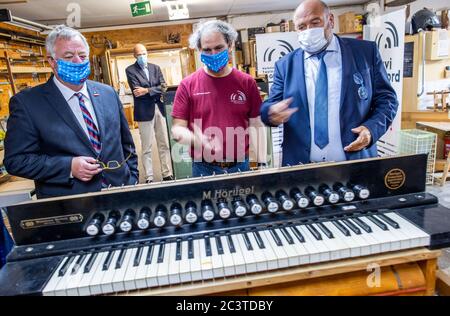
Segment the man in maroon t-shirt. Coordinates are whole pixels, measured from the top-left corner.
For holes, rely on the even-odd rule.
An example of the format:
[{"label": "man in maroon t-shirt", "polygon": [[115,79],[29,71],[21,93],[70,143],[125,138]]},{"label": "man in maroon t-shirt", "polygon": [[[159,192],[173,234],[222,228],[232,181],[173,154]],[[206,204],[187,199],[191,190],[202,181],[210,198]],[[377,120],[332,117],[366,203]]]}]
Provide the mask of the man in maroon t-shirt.
[{"label": "man in maroon t-shirt", "polygon": [[191,46],[199,50],[201,54],[201,59],[205,66],[183,80],[177,90],[172,113],[173,121],[172,133],[175,140],[180,143],[191,145],[191,155],[193,159],[193,176],[208,175],[249,170],[249,162],[248,158],[250,142],[254,145],[258,162],[265,163],[266,155],[266,139],[265,128],[259,118],[261,99],[255,81],[252,77],[233,68],[228,65],[230,55],[238,34],[229,24],[222,21],[210,21],[201,25],[190,38]]}]

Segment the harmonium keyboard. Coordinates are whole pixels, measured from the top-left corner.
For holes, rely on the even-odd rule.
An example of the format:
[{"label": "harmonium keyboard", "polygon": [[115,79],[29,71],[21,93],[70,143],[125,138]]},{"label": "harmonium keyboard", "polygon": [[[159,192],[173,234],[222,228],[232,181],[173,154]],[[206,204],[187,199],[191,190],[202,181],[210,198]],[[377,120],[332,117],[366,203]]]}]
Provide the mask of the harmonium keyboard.
[{"label": "harmonium keyboard", "polygon": [[169,288],[211,280],[221,280],[318,263],[399,251],[417,247],[440,248],[450,245],[450,210],[438,204],[438,198],[425,192],[427,155],[412,155],[387,158],[379,158],[348,162],[305,165],[262,170],[114,189],[95,193],[33,201],[8,207],[7,215],[10,222],[15,245],[0,273],[0,295],[93,295],[147,291],[151,294],[153,289]]}]

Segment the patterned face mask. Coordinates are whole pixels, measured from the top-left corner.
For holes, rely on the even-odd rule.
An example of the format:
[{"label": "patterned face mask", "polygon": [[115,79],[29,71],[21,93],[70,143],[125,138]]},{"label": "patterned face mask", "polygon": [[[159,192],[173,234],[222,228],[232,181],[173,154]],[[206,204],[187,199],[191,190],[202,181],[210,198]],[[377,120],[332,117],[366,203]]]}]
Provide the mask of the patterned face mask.
[{"label": "patterned face mask", "polygon": [[57,70],[59,78],[65,82],[75,85],[79,85],[86,81],[91,72],[90,68],[90,64],[89,60],[82,63],[76,63],[65,61],[60,58],[57,62],[58,68]]},{"label": "patterned face mask", "polygon": [[226,50],[214,55],[209,55],[202,53],[201,56],[201,60],[207,67],[210,70],[217,73],[218,72],[222,69],[228,64],[229,58],[228,50]]}]

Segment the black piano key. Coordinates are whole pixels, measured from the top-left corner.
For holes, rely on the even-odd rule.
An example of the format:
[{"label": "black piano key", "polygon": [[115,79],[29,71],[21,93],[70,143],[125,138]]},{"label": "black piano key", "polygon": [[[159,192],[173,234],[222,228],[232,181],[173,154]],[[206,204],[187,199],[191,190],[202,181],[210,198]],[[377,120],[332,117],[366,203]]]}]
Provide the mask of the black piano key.
[{"label": "black piano key", "polygon": [[361,231],[357,226],[347,219],[343,219],[342,222],[349,228],[357,235],[360,235],[361,233]]},{"label": "black piano key", "polygon": [[194,239],[190,238],[188,240],[188,257],[189,259],[193,259],[194,257],[194,245],[193,240]]},{"label": "black piano key", "polygon": [[206,236],[204,238],[205,244],[205,248],[206,256],[212,256],[212,252],[210,240],[209,236],[204,235]]},{"label": "black piano key", "polygon": [[299,230],[294,226],[292,226],[290,227],[292,231],[298,240],[302,243],[306,242],[305,241],[305,240],[303,236]]},{"label": "black piano key", "polygon": [[84,255],[80,255],[73,268],[72,269],[71,273],[72,275],[77,274],[81,266],[86,258],[87,254],[82,254]]},{"label": "black piano key", "polygon": [[227,240],[230,252],[231,253],[236,253],[236,249],[234,243],[232,239],[232,236],[229,234],[227,234]]},{"label": "black piano key", "polygon": [[160,246],[158,254],[157,263],[162,263],[164,259],[165,245],[165,243],[161,243]]},{"label": "black piano key", "polygon": [[361,220],[362,219],[356,218],[352,218],[353,222],[355,223],[365,231],[368,233],[372,233],[372,231],[371,227]]},{"label": "black piano key", "polygon": [[334,237],[333,233],[322,223],[321,222],[317,223],[317,225],[327,237],[327,238],[331,239],[335,238]]},{"label": "black piano key", "polygon": [[286,229],[285,227],[280,227],[280,230],[285,238],[289,244],[294,244],[294,240],[293,239],[289,233]]},{"label": "black piano key", "polygon": [[74,260],[75,258],[75,256],[72,256],[68,258],[60,269],[57,275],[61,277],[64,276],[69,268],[69,267]]},{"label": "black piano key", "polygon": [[112,260],[113,256],[113,255],[115,251],[111,250],[108,254],[103,264],[103,266],[102,270],[104,271],[108,270]]},{"label": "black piano key", "polygon": [[133,266],[135,267],[139,266],[141,260],[143,249],[143,247],[139,247],[136,252],[134,259],[134,261]]},{"label": "black piano key", "polygon": [[115,269],[120,269],[122,266],[125,256],[125,254],[127,250],[125,249],[121,249],[117,260],[116,262]]},{"label": "black piano key", "polygon": [[181,240],[177,240],[176,243],[176,261],[180,261],[182,258],[182,253]]},{"label": "black piano key", "polygon": [[331,223],[335,225],[344,235],[345,236],[350,236],[350,233],[345,226],[343,226],[340,222],[336,221],[331,221]]},{"label": "black piano key", "polygon": [[309,230],[316,240],[322,240],[322,237],[318,230],[316,228],[309,224],[304,225],[306,226],[308,230]]},{"label": "black piano key", "polygon": [[278,247],[279,246],[283,246],[282,242],[275,230],[271,229],[269,229],[269,231],[274,240]]},{"label": "black piano key", "polygon": [[217,249],[219,255],[223,255],[224,254],[223,245],[221,240],[220,235],[219,235],[215,236],[215,237]]},{"label": "black piano key", "polygon": [[254,231],[253,234],[255,238],[259,248],[261,249],[265,249],[265,245],[258,231]]},{"label": "black piano key", "polygon": [[154,250],[154,244],[149,244],[149,247],[146,258],[145,265],[148,265],[152,263],[152,259]]},{"label": "black piano key", "polygon": [[84,268],[84,273],[88,273],[90,272],[95,261],[98,256],[98,253],[92,253],[92,254],[88,260]]},{"label": "black piano key", "polygon": [[247,233],[243,232],[245,233],[242,233],[242,236],[244,240],[244,242],[248,250],[251,251],[253,250],[253,247],[247,234]]},{"label": "black piano key", "polygon": [[366,217],[381,229],[385,231],[389,230],[386,224],[385,224],[378,219],[371,215],[369,215]]},{"label": "black piano key", "polygon": [[395,221],[389,217],[385,214],[379,213],[381,214],[377,214],[377,215],[379,218],[380,219],[395,229],[399,229],[400,227],[400,225]]}]

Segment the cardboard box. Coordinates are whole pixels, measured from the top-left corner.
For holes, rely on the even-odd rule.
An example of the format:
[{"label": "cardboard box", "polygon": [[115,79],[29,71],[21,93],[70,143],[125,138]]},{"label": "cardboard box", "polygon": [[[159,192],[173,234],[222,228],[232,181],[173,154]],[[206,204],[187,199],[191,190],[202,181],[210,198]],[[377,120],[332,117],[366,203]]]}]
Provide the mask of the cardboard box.
[{"label": "cardboard box", "polygon": [[339,32],[342,33],[349,33],[362,32],[362,15],[358,15],[354,12],[348,12],[339,16]]}]

